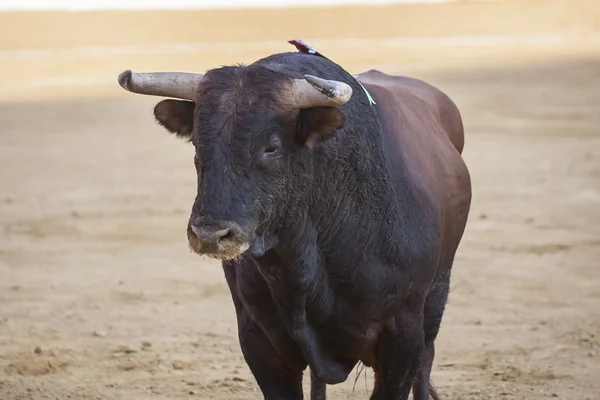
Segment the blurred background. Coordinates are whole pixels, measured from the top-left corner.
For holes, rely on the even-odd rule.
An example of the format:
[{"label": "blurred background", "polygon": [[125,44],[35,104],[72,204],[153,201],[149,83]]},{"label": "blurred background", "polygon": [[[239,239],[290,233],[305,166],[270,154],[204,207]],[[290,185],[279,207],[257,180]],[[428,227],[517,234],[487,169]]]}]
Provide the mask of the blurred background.
[{"label": "blurred background", "polygon": [[[257,399],[262,398],[239,350],[233,307],[219,264],[189,253],[185,228],[196,189],[192,145],[175,139],[153,122],[152,108],[160,99],[126,93],[115,82],[121,70],[202,72],[223,65],[249,62],[275,52],[296,51],[286,40],[301,38],[354,74],[372,68],[423,79],[445,91],[460,107],[466,128],[465,158],[472,174],[474,194],[469,223],[455,263],[450,298],[438,342],[433,378],[443,399],[597,399],[600,392],[600,98],[600,4],[594,0],[398,1],[339,0],[115,1],[0,1],[0,399]],[[374,381],[370,371],[356,371],[346,383],[328,389],[333,399],[366,399]]]}]

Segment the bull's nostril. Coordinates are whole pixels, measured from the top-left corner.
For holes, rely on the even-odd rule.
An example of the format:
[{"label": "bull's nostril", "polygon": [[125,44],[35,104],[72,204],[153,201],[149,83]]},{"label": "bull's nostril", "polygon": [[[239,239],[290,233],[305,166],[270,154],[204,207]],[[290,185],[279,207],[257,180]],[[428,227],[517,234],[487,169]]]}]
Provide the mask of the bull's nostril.
[{"label": "bull's nostril", "polygon": [[232,240],[234,238],[234,234],[233,236],[232,232],[228,232],[227,234],[221,237],[221,240]]},{"label": "bull's nostril", "polygon": [[222,240],[229,240],[233,239],[233,235],[234,236],[230,229],[221,229],[223,230],[216,231],[215,234],[216,241],[218,242]]},{"label": "bull's nostril", "polygon": [[212,230],[214,229],[204,227],[191,225],[190,229],[194,236],[201,241],[206,242],[210,242],[217,243],[222,240],[233,240],[236,236],[234,231],[230,228],[226,228],[217,230]]},{"label": "bull's nostril", "polygon": [[191,225],[190,224],[189,229],[193,234],[196,238],[201,239],[202,237],[203,236],[201,231],[200,228],[197,227],[193,225]]}]

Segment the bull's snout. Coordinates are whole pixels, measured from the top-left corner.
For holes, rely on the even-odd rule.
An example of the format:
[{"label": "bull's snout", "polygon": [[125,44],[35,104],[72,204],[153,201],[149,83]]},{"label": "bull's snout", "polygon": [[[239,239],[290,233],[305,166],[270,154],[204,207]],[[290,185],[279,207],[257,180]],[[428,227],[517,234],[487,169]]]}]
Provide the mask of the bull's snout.
[{"label": "bull's snout", "polygon": [[221,240],[233,240],[240,234],[238,229],[235,225],[231,224],[228,226],[217,227],[213,226],[202,226],[190,225],[190,229],[200,243],[201,244],[208,247],[213,246],[217,246]]},{"label": "bull's snout", "polygon": [[234,222],[228,221],[218,221],[202,219],[188,225],[188,237],[191,249],[197,253],[206,255],[221,259],[227,259],[235,257],[247,250],[249,246],[249,242],[248,237],[240,226]]}]

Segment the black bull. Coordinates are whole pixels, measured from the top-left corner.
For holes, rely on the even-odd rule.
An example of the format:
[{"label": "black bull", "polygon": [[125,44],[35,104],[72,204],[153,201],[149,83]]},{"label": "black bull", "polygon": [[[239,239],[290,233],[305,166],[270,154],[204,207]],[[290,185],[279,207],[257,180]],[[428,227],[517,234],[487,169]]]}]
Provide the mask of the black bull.
[{"label": "black bull", "polygon": [[[274,54],[247,66],[222,67],[200,74],[166,73],[134,74],[127,70],[119,76],[119,84],[132,92],[183,99],[161,101],[155,108],[155,119],[168,130],[190,140],[196,148],[195,163],[198,174],[198,192],[187,228],[190,246],[195,252],[221,259],[236,310],[240,344],[247,363],[267,399],[302,399],[302,371],[310,366],[313,400],[325,398],[325,385],[343,382],[359,361],[375,370],[375,386],[371,399],[407,399],[412,388],[415,399],[438,398],[429,380],[436,340],[448,295],[451,267],[466,224],[471,198],[470,174],[461,156],[464,142],[462,120],[456,106],[444,93],[419,80],[388,75],[372,70],[354,77],[328,59],[301,53]],[[359,80],[374,100],[372,105]]]}]

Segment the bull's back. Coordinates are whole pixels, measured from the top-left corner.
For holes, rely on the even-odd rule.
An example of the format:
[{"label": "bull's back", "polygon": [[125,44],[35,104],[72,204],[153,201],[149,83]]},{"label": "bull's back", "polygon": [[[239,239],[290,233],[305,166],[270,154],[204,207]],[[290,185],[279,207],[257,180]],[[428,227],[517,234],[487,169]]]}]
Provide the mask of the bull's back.
[{"label": "bull's back", "polygon": [[464,133],[462,119],[458,109],[452,100],[440,90],[422,81],[412,78],[391,76],[374,70],[358,75],[358,79],[367,89],[376,101],[391,145],[387,152],[392,152],[391,157],[400,160],[397,167],[405,169],[415,185],[423,188],[438,206],[442,223],[442,234],[443,246],[441,260],[450,262],[463,234],[471,201],[471,186],[469,172],[461,156],[464,145]]},{"label": "bull's back", "polygon": [[438,122],[442,129],[439,133],[446,135],[459,154],[461,154],[464,146],[464,132],[461,115],[455,104],[445,93],[433,86],[421,80],[413,78],[401,76],[391,76],[376,70],[372,70],[358,75],[358,80],[367,86],[376,85],[390,90],[397,96],[400,101],[404,100],[408,103],[421,102],[423,107],[420,110],[426,109],[435,114]]}]

